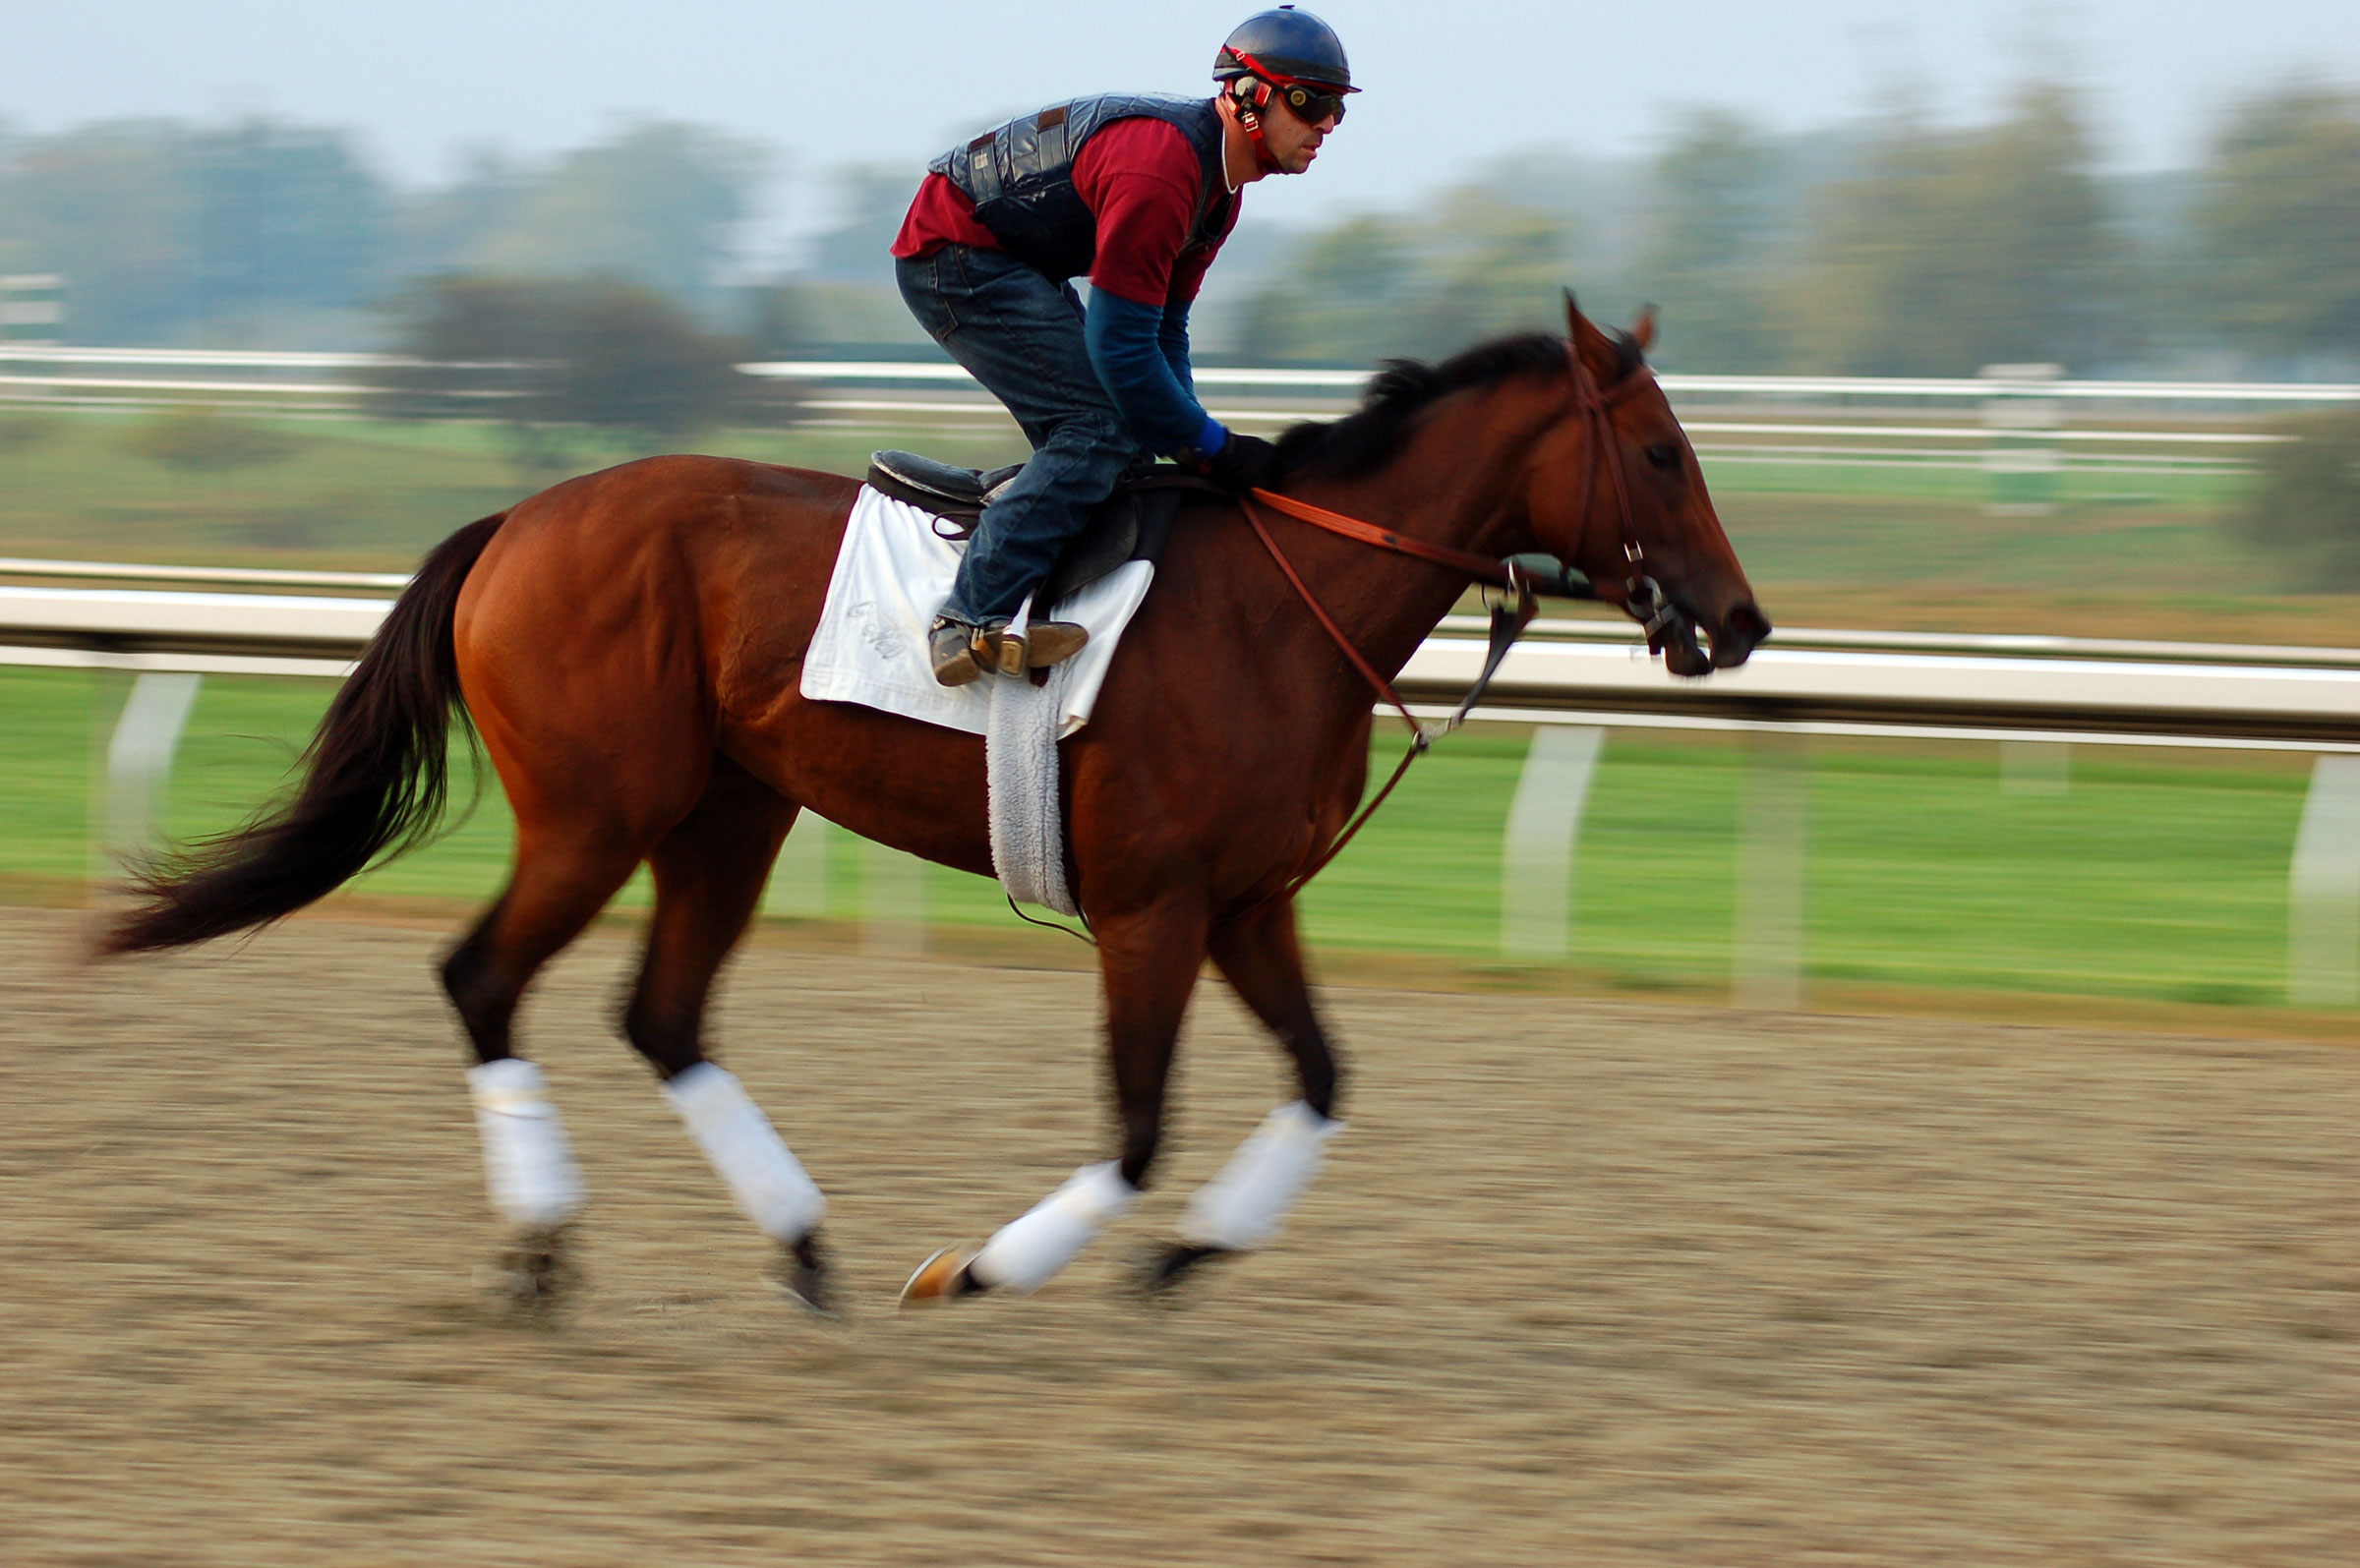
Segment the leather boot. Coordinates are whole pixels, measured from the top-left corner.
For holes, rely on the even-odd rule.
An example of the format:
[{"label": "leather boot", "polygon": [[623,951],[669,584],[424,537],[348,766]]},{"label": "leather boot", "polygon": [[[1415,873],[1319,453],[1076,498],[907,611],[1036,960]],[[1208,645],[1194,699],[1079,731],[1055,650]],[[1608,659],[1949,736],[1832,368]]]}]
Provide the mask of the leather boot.
[{"label": "leather boot", "polygon": [[965,685],[978,678],[984,668],[977,658],[979,635],[977,628],[946,616],[937,616],[928,630],[928,653],[933,673],[938,683],[948,687]]},{"label": "leather boot", "polygon": [[1060,621],[1037,622],[1029,627],[1025,639],[1027,668],[1043,668],[1056,665],[1071,657],[1087,645],[1090,635],[1087,629],[1078,623]]},{"label": "leather boot", "polygon": [[1075,622],[1051,621],[1031,623],[1022,635],[1003,630],[985,631],[978,639],[981,656],[988,667],[1011,678],[1058,664],[1081,650],[1090,639],[1087,629]]}]

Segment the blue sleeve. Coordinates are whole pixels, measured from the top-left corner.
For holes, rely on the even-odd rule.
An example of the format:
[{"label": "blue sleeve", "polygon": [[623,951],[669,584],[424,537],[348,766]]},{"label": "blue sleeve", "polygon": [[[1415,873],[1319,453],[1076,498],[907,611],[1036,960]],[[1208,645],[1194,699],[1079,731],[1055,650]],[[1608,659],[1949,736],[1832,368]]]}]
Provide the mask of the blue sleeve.
[{"label": "blue sleeve", "polygon": [[1207,456],[1222,444],[1227,433],[1207,414],[1195,398],[1187,365],[1186,309],[1174,312],[1138,303],[1103,290],[1093,290],[1085,322],[1086,343],[1093,369],[1127,424],[1151,450],[1172,455],[1188,449]]},{"label": "blue sleeve", "polygon": [[1158,345],[1175,377],[1192,398],[1196,395],[1193,380],[1188,320],[1190,310],[1190,302],[1180,301],[1165,305],[1157,333]]}]

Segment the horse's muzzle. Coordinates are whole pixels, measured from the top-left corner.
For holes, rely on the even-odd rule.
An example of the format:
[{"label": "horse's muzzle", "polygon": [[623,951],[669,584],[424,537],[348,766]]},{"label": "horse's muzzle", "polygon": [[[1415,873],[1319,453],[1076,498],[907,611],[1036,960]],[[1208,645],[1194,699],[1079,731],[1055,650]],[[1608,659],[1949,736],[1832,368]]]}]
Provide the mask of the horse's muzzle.
[{"label": "horse's muzzle", "polygon": [[1719,626],[1708,631],[1710,646],[1709,668],[1729,668],[1743,665],[1757,645],[1772,635],[1772,624],[1756,604],[1748,599],[1735,607],[1725,614]]}]

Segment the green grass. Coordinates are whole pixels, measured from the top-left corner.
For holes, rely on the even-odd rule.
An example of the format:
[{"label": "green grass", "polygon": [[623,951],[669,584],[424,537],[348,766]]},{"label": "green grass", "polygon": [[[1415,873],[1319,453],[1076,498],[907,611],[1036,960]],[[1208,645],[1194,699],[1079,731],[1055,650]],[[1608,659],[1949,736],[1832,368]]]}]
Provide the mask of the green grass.
[{"label": "green grass", "polygon": [[[1995,746],[1890,741],[1817,745],[1810,758],[1806,893],[1806,969],[1818,981],[2195,1003],[2273,1004],[2283,995],[2287,861],[2306,787],[2309,758],[2077,748],[2068,794],[2029,798],[2001,792]],[[1719,989],[1731,966],[1737,829],[1751,757],[1742,739],[1615,732],[1592,788],[1580,838],[1571,966],[1602,982],[1636,988]],[[1305,926],[1316,948],[1421,956],[1512,976],[1520,967],[1498,958],[1501,839],[1529,739],[1502,726],[1461,732],[1420,764],[1371,827],[1305,896]],[[0,668],[0,885],[68,887],[91,868],[90,808],[124,677]],[[277,789],[329,693],[321,681],[208,678],[174,767],[169,826],[183,837],[229,828]],[[373,873],[357,886],[373,894],[481,900],[498,889],[508,856],[509,814],[490,778],[474,815],[430,848]],[[1013,925],[995,883],[929,866],[923,876],[929,918],[952,925]],[[864,875],[881,853],[829,829],[826,913],[843,920],[861,913]],[[1389,769],[1396,741],[1381,729],[1376,763]]]},{"label": "green grass", "polygon": [[[465,521],[502,508],[563,477],[666,448],[577,440],[551,469],[523,464],[498,426],[352,421],[263,421],[287,449],[284,458],[215,470],[178,469],[148,455],[154,416],[108,413],[9,414],[8,439],[0,440],[0,553],[216,564],[276,563],[401,569]],[[721,434],[692,444],[697,449],[842,472],[859,472],[878,438],[823,430]],[[991,464],[1021,456],[1022,441],[1008,436],[923,436],[943,456]]]},{"label": "green grass", "polygon": [[[156,417],[119,413],[13,414],[0,452],[0,553],[224,563],[405,566],[456,527],[563,477],[642,454],[630,443],[577,441],[548,470],[523,466],[497,426],[348,421],[256,421],[286,455],[218,470],[178,469],[155,459]],[[1715,458],[1707,467],[1722,518],[1766,600],[1787,584],[1939,583],[1952,588],[2101,584],[2113,591],[2196,591],[2257,577],[2246,550],[2219,524],[2219,510],[2239,493],[2237,481],[2176,477],[2137,481],[2137,499],[2116,494],[2129,481],[2075,472],[2062,480],[2065,504],[2052,516],[2017,518],[1985,516],[1986,480],[1971,470],[1790,467]],[[1015,435],[803,429],[719,433],[692,443],[699,449],[853,474],[874,446],[912,445],[979,464],[1022,456]]]}]

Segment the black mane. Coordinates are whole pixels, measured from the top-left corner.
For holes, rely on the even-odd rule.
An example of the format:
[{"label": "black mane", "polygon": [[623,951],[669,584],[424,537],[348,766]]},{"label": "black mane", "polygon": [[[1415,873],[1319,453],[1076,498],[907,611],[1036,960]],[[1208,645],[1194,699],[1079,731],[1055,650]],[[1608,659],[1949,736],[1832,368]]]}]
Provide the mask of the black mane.
[{"label": "black mane", "polygon": [[1276,439],[1282,473],[1289,476],[1312,470],[1346,477],[1366,473],[1398,451],[1411,423],[1432,404],[1451,392],[1495,383],[1512,377],[1564,371],[1568,358],[1564,336],[1536,332],[1509,336],[1472,347],[1437,365],[1406,359],[1386,360],[1369,386],[1358,411],[1334,422],[1307,422],[1290,427]]}]

